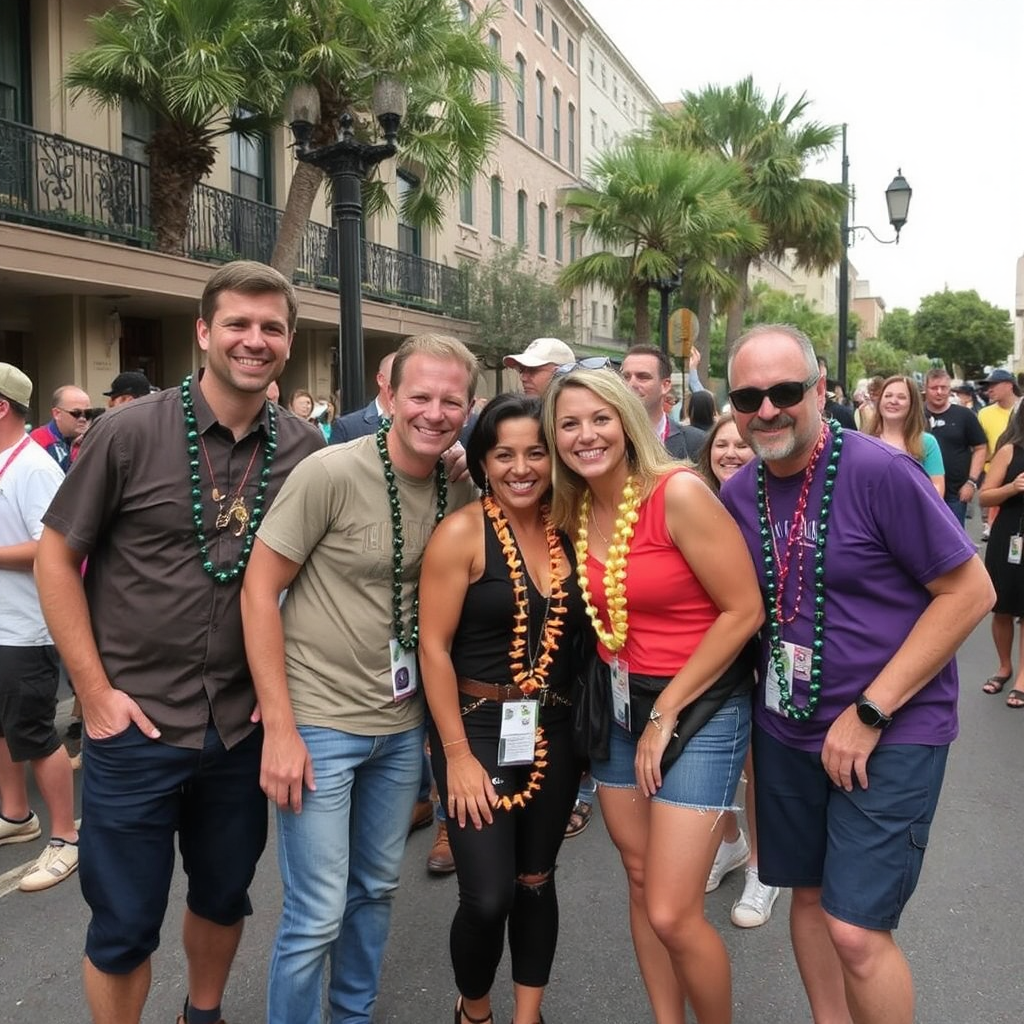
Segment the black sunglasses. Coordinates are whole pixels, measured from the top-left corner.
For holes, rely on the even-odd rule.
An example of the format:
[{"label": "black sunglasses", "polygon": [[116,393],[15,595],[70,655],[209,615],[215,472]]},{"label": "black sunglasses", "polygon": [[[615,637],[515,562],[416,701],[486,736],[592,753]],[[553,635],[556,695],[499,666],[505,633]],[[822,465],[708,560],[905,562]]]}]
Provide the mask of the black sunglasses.
[{"label": "black sunglasses", "polygon": [[568,363],[558,366],[554,372],[553,377],[560,377],[579,369],[615,369],[615,362],[609,357],[594,356],[596,357],[587,357],[572,363]]},{"label": "black sunglasses", "polygon": [[56,407],[62,412],[76,419],[88,419],[90,410],[84,409],[65,409],[61,407]]},{"label": "black sunglasses", "polygon": [[734,410],[743,413],[754,413],[758,411],[766,397],[773,406],[779,409],[789,408],[798,404],[808,390],[816,384],[820,378],[820,374],[816,374],[806,380],[781,382],[766,389],[750,387],[736,389],[729,392],[729,399]]}]

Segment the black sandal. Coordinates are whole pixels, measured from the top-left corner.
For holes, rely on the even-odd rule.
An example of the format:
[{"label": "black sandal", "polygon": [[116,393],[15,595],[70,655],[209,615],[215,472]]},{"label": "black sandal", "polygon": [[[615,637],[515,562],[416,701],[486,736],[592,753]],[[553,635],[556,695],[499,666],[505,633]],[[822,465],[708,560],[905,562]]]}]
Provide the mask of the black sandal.
[{"label": "black sandal", "polygon": [[578,836],[588,827],[593,813],[591,804],[581,801],[577,801],[570,815],[565,832],[565,838],[572,838]]},{"label": "black sandal", "polygon": [[487,1022],[493,1022],[493,1011],[489,1011],[486,1017],[482,1018],[474,1018],[464,1011],[463,1006],[463,997],[460,995],[457,1000],[454,1013],[454,1024],[462,1024],[463,1019],[471,1024],[487,1024]]},{"label": "black sandal", "polygon": [[1007,676],[994,675],[988,678],[982,686],[982,691],[987,694],[994,695],[1001,693],[1005,686],[1013,676],[1008,674]]}]

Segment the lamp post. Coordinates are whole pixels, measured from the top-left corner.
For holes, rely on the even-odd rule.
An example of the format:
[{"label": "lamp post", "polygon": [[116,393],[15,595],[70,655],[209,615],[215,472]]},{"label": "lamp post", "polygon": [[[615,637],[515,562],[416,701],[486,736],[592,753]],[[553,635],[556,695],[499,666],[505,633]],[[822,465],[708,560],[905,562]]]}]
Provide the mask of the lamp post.
[{"label": "lamp post", "polygon": [[668,346],[669,320],[669,302],[672,292],[681,287],[683,276],[683,266],[680,262],[675,273],[672,277],[651,282],[660,294],[660,313],[659,317],[660,345],[661,350],[667,356],[669,351]]},{"label": "lamp post", "polygon": [[355,138],[353,116],[346,111],[339,119],[340,133],[336,141],[317,148],[312,148],[312,135],[319,118],[319,94],[312,86],[300,86],[293,90],[290,100],[290,128],[294,136],[297,159],[321,169],[330,178],[332,189],[332,208],[338,235],[339,327],[341,374],[341,412],[353,411],[364,406],[364,358],[361,311],[362,221],[362,182],[373,167],[397,153],[397,134],[405,109],[405,93],[401,83],[385,77],[376,84],[373,95],[373,109],[385,139],[383,144],[363,143]]},{"label": "lamp post", "polygon": [[896,176],[886,190],[885,194],[890,223],[897,233],[893,239],[880,239],[871,228],[863,225],[849,225],[850,204],[848,195],[849,181],[849,162],[847,152],[847,127],[845,123],[842,128],[842,187],[847,196],[841,222],[842,252],[839,271],[838,294],[838,326],[837,379],[847,389],[847,365],[849,298],[849,261],[848,254],[852,231],[865,230],[880,244],[898,244],[900,231],[907,219],[912,190],[899,168]]}]

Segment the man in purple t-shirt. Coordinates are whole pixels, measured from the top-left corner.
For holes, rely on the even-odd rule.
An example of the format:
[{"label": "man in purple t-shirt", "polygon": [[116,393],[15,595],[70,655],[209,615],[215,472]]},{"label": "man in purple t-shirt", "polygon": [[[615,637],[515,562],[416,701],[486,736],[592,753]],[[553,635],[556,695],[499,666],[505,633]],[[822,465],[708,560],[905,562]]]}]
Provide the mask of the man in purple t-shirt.
[{"label": "man in purple t-shirt", "polygon": [[758,456],[723,488],[723,501],[739,522],[759,573],[769,615],[763,630],[762,682],[756,694],[754,743],[760,877],[765,884],[792,888],[791,928],[794,950],[815,1020],[871,1024],[912,1024],[914,996],[909,967],[891,934],[918,880],[950,743],[957,733],[957,677],[953,654],[994,602],[993,590],[972,545],[915,460],[865,435],[823,424],[825,385],[810,341],[793,327],[757,326],[736,341],[729,359],[730,398],[739,430]]}]

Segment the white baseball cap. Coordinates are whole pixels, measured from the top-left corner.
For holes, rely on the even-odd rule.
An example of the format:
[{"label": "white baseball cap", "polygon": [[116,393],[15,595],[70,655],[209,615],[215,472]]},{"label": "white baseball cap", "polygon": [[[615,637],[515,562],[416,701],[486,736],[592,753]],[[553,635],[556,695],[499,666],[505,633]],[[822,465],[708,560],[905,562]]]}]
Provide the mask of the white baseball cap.
[{"label": "white baseball cap", "polygon": [[507,368],[518,366],[533,368],[549,364],[559,366],[575,362],[576,358],[570,347],[560,340],[555,338],[538,338],[530,342],[523,353],[504,356],[503,365]]}]

